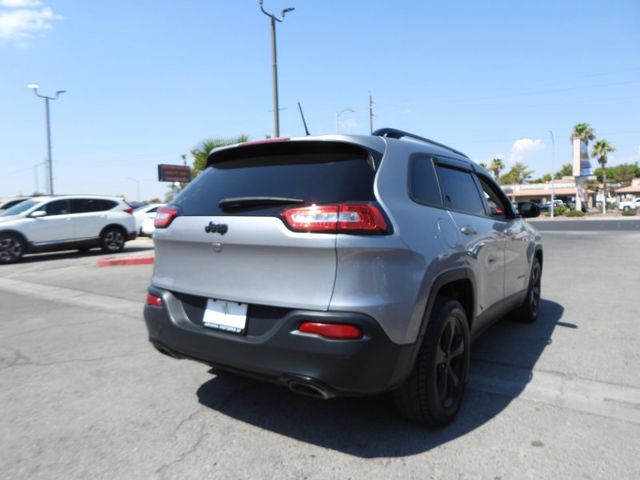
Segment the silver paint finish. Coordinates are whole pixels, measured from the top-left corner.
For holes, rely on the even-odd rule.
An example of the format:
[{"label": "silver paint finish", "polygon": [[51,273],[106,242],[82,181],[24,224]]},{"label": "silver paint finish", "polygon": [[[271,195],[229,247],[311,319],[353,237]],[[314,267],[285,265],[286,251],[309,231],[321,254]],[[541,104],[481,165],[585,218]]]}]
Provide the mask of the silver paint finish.
[{"label": "silver paint finish", "polygon": [[[284,307],[364,313],[377,320],[393,342],[400,344],[414,343],[418,337],[428,299],[437,292],[432,291],[438,276],[446,272],[470,271],[475,287],[474,318],[504,300],[506,295],[525,290],[535,248],[540,242],[540,235],[521,218],[506,221],[454,212],[417,203],[408,198],[408,158],[415,153],[455,158],[468,164],[469,160],[453,155],[450,151],[417,141],[365,136],[330,135],[291,139],[297,142],[317,140],[354,143],[382,155],[374,185],[375,196],[386,214],[393,234],[387,235],[308,234],[290,232],[278,217],[178,217],[167,230],[155,230],[156,260],[153,284],[159,287],[212,298]],[[229,232],[223,237],[205,233],[204,228],[210,221],[229,224]]]}]

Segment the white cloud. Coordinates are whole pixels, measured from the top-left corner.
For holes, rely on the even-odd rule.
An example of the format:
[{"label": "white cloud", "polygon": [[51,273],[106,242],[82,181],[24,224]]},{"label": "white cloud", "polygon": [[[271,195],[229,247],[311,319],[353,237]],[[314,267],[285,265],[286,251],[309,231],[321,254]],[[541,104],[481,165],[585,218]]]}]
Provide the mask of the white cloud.
[{"label": "white cloud", "polygon": [[539,139],[522,138],[516,140],[513,145],[509,161],[513,163],[517,162],[521,162],[525,160],[529,153],[542,149],[544,146],[543,140]]},{"label": "white cloud", "polygon": [[39,0],[0,0],[0,7],[15,8],[23,8],[36,7],[42,5],[42,2]]},{"label": "white cloud", "polygon": [[[46,7],[38,10],[19,9],[5,12],[0,12],[0,39],[18,40],[32,37],[33,33],[40,31],[51,29],[53,20],[63,19],[62,15],[54,13],[51,8]],[[6,3],[19,3],[21,0],[0,0]],[[22,0],[23,3],[28,0]]]}]

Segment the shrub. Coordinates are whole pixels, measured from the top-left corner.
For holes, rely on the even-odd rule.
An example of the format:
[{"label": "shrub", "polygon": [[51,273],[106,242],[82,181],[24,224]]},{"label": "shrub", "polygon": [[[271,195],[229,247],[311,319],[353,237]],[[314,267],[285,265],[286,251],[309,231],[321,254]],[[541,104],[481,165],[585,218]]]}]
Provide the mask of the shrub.
[{"label": "shrub", "polygon": [[564,206],[557,206],[556,208],[555,206],[554,213],[556,215],[562,215],[569,210],[568,207]]},{"label": "shrub", "polygon": [[637,209],[628,209],[630,210],[622,211],[621,214],[623,216],[635,216],[637,212]]},{"label": "shrub", "polygon": [[568,217],[584,217],[585,215],[585,213],[579,210],[572,210],[566,213],[567,218]]}]

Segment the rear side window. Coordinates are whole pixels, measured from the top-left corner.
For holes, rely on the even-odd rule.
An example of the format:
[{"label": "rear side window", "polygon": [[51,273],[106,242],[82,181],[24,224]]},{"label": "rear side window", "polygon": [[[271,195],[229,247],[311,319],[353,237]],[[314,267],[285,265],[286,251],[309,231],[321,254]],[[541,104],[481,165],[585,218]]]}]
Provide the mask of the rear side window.
[{"label": "rear side window", "polygon": [[57,200],[49,203],[45,205],[43,209],[47,212],[47,216],[64,215],[69,214],[69,202],[66,200]]},{"label": "rear side window", "polygon": [[444,167],[439,165],[437,168],[438,176],[442,190],[442,196],[445,208],[473,215],[485,216],[484,204],[479,192],[472,174],[468,172],[451,168]]},{"label": "rear side window", "polygon": [[80,199],[70,199],[71,209],[71,213],[85,213],[109,210],[115,206],[116,202],[109,200],[89,198],[84,198]]},{"label": "rear side window", "polygon": [[367,202],[375,200],[373,185],[375,174],[374,166],[367,152],[348,146],[348,150],[325,146],[316,149],[313,142],[302,146],[300,142],[289,152],[280,145],[277,150],[264,148],[258,152],[254,149],[249,149],[254,155],[245,157],[238,155],[243,151],[241,146],[231,159],[212,164],[191,183],[173,203],[180,207],[183,215],[199,216],[220,215],[273,215],[282,210],[283,206],[257,205],[239,209],[223,210],[218,205],[221,200],[240,197],[279,197],[300,199],[309,204],[325,204],[343,202]]},{"label": "rear side window", "polygon": [[409,183],[410,195],[413,200],[417,202],[437,206],[442,206],[439,186],[435,173],[432,159],[429,157],[420,156],[411,159],[410,168],[410,176]]}]

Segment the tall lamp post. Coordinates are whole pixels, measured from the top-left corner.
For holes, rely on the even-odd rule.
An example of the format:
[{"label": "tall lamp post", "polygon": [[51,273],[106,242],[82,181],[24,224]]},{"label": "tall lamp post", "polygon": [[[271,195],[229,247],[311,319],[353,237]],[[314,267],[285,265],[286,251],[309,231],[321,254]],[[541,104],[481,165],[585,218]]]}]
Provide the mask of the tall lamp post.
[{"label": "tall lamp post", "polygon": [[554,174],[555,152],[555,143],[553,131],[549,131],[551,138],[552,149],[551,164],[551,177],[552,175],[551,182],[551,210],[550,212],[551,218],[554,218],[555,208],[555,195]]},{"label": "tall lamp post", "polygon": [[49,100],[57,100],[61,94],[66,93],[65,90],[56,91],[55,97],[51,97],[39,94],[38,92],[39,84],[35,83],[31,83],[26,85],[33,90],[36,96],[44,99],[45,103],[46,130],[47,144],[47,162],[48,184],[48,193],[53,196],[54,192],[52,164],[51,132],[50,123],[50,117]]},{"label": "tall lamp post", "polygon": [[350,108],[346,108],[342,110],[336,112],[336,133],[339,133],[339,120],[341,115],[346,112],[354,112],[356,111]]},{"label": "tall lamp post", "polygon": [[281,15],[279,18],[273,14],[266,11],[263,6],[263,0],[258,0],[259,5],[262,12],[263,13],[270,18],[271,30],[272,67],[273,91],[274,113],[274,137],[276,138],[280,137],[279,118],[278,82],[277,67],[276,33],[276,22],[283,22],[285,17],[286,13],[294,10],[294,8],[286,8],[281,11]]}]

